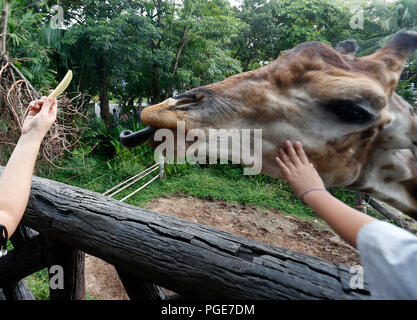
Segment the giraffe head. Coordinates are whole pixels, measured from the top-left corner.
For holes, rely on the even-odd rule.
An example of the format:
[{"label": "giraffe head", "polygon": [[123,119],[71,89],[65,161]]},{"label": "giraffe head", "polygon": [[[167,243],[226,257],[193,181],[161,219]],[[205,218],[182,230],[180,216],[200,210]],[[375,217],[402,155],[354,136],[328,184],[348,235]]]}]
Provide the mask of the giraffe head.
[{"label": "giraffe head", "polygon": [[417,48],[417,32],[401,31],[391,38],[385,47],[366,57],[353,57],[357,47],[353,41],[345,41],[335,48],[319,42],[307,42],[299,45],[273,62],[257,70],[233,76],[221,82],[194,89],[178,97],[169,99],[159,104],[144,109],[141,115],[141,121],[149,126],[145,131],[133,134],[123,134],[122,141],[129,146],[134,146],[146,141],[152,141],[153,132],[159,128],[177,129],[178,120],[184,122],[186,131],[196,128],[204,129],[262,129],[262,172],[272,177],[282,178],[282,174],[274,161],[278,151],[286,140],[301,141],[311,161],[317,169],[328,187],[346,186],[359,191],[367,192],[412,216],[417,217],[417,164],[414,156],[417,146],[417,119],[411,114],[411,106],[394,93],[407,60]]}]

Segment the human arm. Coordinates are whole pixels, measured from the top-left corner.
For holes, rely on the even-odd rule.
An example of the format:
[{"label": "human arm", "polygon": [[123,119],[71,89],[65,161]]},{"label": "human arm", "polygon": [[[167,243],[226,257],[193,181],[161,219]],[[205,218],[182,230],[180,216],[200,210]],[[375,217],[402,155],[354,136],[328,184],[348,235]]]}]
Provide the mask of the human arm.
[{"label": "human arm", "polygon": [[[417,263],[417,237],[410,233],[398,227],[386,222],[377,220],[362,213],[342,203],[325,190],[325,186],[317,171],[309,161],[300,143],[291,144],[288,140],[284,148],[279,151],[280,156],[275,160],[297,195],[321,217],[344,239],[359,250],[362,265],[364,269],[364,275],[370,289],[372,299],[417,299],[417,278],[415,274],[415,267]],[[315,191],[306,192],[313,189],[320,189]]]},{"label": "human arm", "polygon": [[[289,141],[285,141],[285,148],[279,149],[279,156],[275,159],[283,173],[285,178],[290,184],[298,197],[303,196],[303,202],[313,210],[324,220],[328,223],[331,228],[350,244],[355,247],[357,246],[357,239],[359,231],[365,224],[377,220],[348,206],[334,197],[326,191],[324,183],[317,171],[308,159],[300,142],[296,142],[294,145]],[[308,192],[308,190],[319,189],[314,191]]]},{"label": "human arm", "polygon": [[48,99],[44,97],[42,99],[31,102],[28,115],[25,120],[22,130],[22,134],[0,178],[0,224],[4,225],[7,229],[10,237],[15,231],[25,211],[29,197],[33,172],[38,152],[43,139],[56,119],[57,113],[57,104],[56,99]]}]

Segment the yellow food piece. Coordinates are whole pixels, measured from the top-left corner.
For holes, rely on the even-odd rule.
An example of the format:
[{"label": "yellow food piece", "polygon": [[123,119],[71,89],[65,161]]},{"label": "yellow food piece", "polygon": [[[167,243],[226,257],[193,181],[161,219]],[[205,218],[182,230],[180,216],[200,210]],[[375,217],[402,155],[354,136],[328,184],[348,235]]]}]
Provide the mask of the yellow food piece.
[{"label": "yellow food piece", "polygon": [[64,78],[54,91],[50,94],[48,98],[55,98],[55,99],[65,91],[69,85],[72,79],[73,75],[72,71],[70,70],[69,70]]}]

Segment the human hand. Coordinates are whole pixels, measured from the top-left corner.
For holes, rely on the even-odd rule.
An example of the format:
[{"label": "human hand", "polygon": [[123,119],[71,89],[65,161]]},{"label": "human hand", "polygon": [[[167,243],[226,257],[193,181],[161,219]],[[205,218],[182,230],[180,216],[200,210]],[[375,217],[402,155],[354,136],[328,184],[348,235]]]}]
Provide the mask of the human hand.
[{"label": "human hand", "polygon": [[299,198],[306,192],[313,189],[321,189],[325,190],[325,185],[314,166],[308,159],[300,142],[296,142],[294,145],[289,141],[285,141],[285,151],[282,147],[279,151],[280,156],[276,158],[276,162],[284,174],[285,178],[290,184],[298,198]]},{"label": "human hand", "polygon": [[31,102],[29,106],[29,111],[27,117],[25,118],[22,130],[22,135],[29,135],[37,139],[43,140],[43,139],[56,120],[57,116],[57,100],[52,98],[43,97],[39,100],[36,100]]}]

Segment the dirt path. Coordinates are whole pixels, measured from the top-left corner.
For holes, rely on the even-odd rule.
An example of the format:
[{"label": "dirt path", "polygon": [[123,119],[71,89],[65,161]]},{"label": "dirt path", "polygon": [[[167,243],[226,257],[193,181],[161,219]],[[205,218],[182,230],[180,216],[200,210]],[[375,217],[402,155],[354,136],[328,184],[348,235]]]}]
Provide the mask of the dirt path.
[{"label": "dirt path", "polygon": [[[309,254],[328,260],[351,265],[356,265],[360,264],[359,256],[356,250],[349,246],[330,230],[320,227],[319,223],[315,224],[298,220],[274,210],[264,210],[252,207],[222,202],[196,199],[189,197],[178,198],[170,197],[160,197],[148,203],[147,208],[152,210],[195,222],[204,224],[232,233],[255,240]],[[119,280],[114,267],[94,257],[86,256],[86,278],[87,290],[92,297],[98,299],[125,300],[127,296]]]}]

